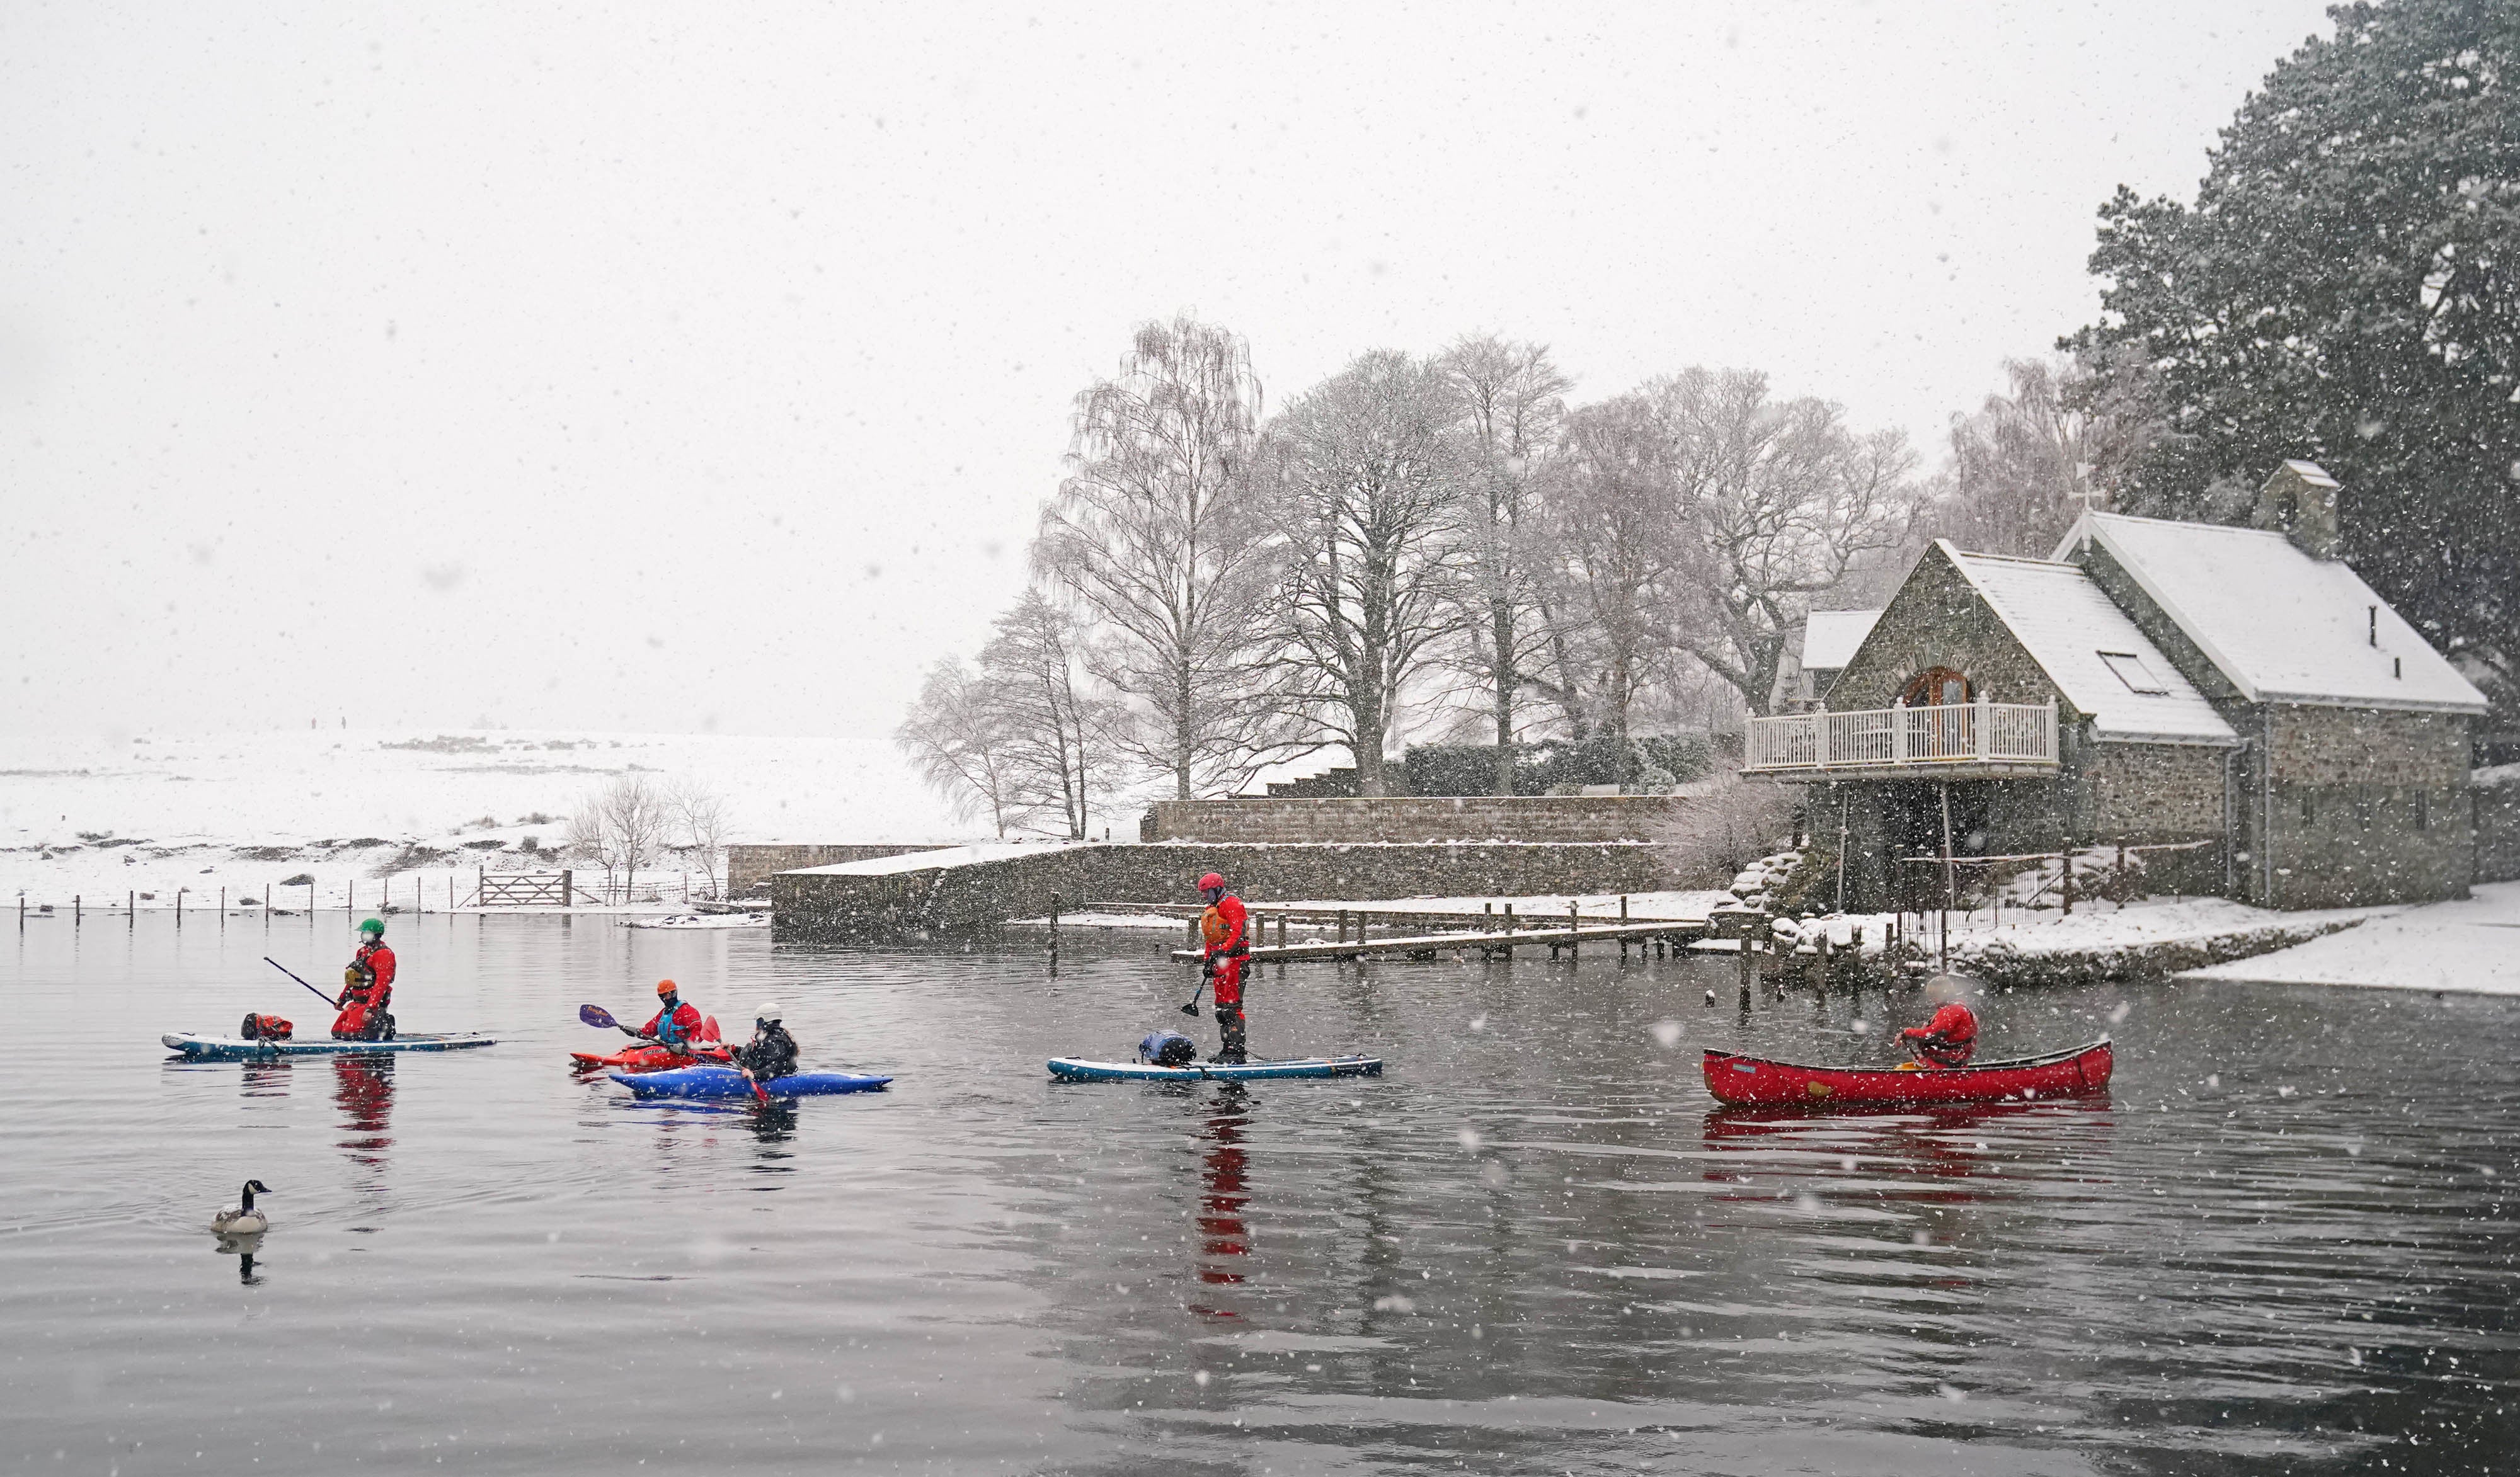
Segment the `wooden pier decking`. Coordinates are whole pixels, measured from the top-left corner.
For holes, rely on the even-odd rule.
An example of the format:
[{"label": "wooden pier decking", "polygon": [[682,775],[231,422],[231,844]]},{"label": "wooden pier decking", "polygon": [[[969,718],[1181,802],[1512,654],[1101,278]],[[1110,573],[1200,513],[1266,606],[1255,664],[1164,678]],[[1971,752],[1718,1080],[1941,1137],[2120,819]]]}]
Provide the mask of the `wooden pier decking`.
[{"label": "wooden pier decking", "polygon": [[[1250,947],[1248,958],[1252,963],[1354,960],[1368,955],[1437,956],[1446,950],[1462,951],[1476,949],[1488,955],[1508,955],[1517,947],[1580,948],[1581,943],[1667,940],[1678,947],[1710,936],[1713,930],[1707,918],[1638,920],[1524,928],[1464,930],[1374,939],[1363,938]],[[1171,953],[1176,962],[1200,960],[1202,951],[1182,948]]]}]

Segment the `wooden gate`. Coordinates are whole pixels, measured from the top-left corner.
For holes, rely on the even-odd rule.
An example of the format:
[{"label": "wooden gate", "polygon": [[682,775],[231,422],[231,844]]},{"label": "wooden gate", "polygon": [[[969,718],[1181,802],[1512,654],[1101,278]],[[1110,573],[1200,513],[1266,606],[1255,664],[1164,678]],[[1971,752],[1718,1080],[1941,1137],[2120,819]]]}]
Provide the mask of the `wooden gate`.
[{"label": "wooden gate", "polygon": [[485,871],[479,872],[474,905],[478,907],[570,907],[573,895],[573,872],[565,870],[556,873],[489,873]]}]

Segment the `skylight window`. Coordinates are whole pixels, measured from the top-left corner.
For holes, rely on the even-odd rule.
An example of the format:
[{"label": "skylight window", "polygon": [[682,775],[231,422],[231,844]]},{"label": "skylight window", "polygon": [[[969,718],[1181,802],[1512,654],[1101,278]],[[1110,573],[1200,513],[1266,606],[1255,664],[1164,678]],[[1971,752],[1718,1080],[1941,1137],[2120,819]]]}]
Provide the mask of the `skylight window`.
[{"label": "skylight window", "polygon": [[2170,690],[2166,683],[2152,671],[2139,655],[2134,652],[2099,650],[2098,656],[2132,693],[2142,694],[2167,694]]}]

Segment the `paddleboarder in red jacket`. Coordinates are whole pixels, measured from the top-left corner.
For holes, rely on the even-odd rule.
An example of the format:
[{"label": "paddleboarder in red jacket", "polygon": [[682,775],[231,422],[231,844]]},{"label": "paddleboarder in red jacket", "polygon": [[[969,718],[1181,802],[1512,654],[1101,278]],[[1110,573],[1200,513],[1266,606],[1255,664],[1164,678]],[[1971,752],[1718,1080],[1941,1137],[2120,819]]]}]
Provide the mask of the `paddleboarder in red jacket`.
[{"label": "paddleboarder in red jacket", "polygon": [[393,1021],[388,1009],[397,969],[395,955],[383,943],[384,926],[381,918],[369,918],[360,926],[361,943],[345,971],[339,1013],[330,1031],[335,1039],[380,1041],[392,1039]]},{"label": "paddleboarder in red jacket", "polygon": [[1203,968],[1212,986],[1215,1012],[1220,1031],[1220,1047],[1214,1061],[1242,1065],[1246,1058],[1245,1021],[1242,1009],[1242,973],[1248,956],[1247,912],[1240,899],[1229,893],[1223,876],[1212,872],[1199,877],[1197,887],[1207,906],[1199,920],[1204,950]]}]

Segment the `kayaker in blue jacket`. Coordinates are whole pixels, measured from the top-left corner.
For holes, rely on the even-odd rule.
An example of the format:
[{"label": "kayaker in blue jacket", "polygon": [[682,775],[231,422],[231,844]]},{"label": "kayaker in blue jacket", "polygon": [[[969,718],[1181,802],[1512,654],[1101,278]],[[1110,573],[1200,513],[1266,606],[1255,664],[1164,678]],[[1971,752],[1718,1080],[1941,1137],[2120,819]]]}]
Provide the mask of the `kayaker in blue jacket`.
[{"label": "kayaker in blue jacket", "polygon": [[655,989],[661,1003],[657,1014],[647,1024],[634,1030],[625,1026],[626,1033],[652,1041],[675,1051],[688,1051],[697,1039],[703,1023],[701,1013],[694,1007],[681,1001],[674,980],[660,980]]}]

